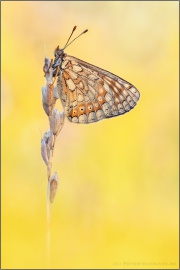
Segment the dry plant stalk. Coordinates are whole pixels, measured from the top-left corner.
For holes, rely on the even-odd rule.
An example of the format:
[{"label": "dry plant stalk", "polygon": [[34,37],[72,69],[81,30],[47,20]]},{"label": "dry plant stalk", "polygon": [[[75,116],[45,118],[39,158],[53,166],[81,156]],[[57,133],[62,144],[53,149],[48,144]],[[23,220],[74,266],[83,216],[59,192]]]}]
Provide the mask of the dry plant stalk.
[{"label": "dry plant stalk", "polygon": [[53,61],[45,57],[45,63],[43,69],[45,75],[44,76],[46,79],[46,85],[42,87],[42,104],[45,112],[48,117],[49,121],[49,125],[50,129],[46,131],[41,141],[41,154],[47,168],[47,176],[48,180],[47,189],[47,252],[48,266],[50,263],[50,229],[51,211],[52,207],[58,187],[59,183],[58,176],[56,172],[51,176],[53,155],[56,139],[62,128],[64,123],[64,112],[60,113],[55,107],[54,109],[56,101],[59,97],[57,92],[57,88],[54,84],[55,78],[53,82],[53,72],[52,67]]},{"label": "dry plant stalk", "polygon": [[56,138],[60,132],[63,126],[65,117],[64,112],[60,112],[56,109],[54,108],[55,106],[56,101],[59,97],[57,92],[57,88],[54,84],[53,77],[52,60],[45,58],[45,63],[43,69],[43,70],[45,74],[46,81],[46,85],[42,87],[42,103],[44,110],[47,115],[49,119],[49,123],[50,129],[46,131],[42,139],[41,140],[41,154],[47,168],[47,176],[48,180],[47,191],[47,203],[53,203],[57,190],[59,181],[58,180],[58,176],[56,172],[54,173],[52,177],[51,178],[52,163],[53,155],[56,139]]}]

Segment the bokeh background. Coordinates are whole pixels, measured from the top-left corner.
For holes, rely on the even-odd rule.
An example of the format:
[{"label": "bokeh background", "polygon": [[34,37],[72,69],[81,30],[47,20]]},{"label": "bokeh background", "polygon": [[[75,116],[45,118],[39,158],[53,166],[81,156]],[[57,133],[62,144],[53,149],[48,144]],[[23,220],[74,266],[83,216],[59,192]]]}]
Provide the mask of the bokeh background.
[{"label": "bokeh background", "polygon": [[[179,43],[178,28],[178,2],[172,1],[83,2],[39,1],[9,2],[1,1],[2,57],[2,79],[1,83],[2,119],[2,268],[6,269],[25,268],[60,268],[92,268],[171,269],[178,269],[178,98],[178,47]],[[139,89],[141,97],[137,107],[126,115],[88,125],[71,124],[67,119],[57,141],[53,163],[53,170],[58,172],[60,184],[52,209],[51,224],[50,262],[48,262],[47,249],[46,198],[47,178],[45,165],[41,158],[40,149],[41,136],[48,128],[48,120],[42,108],[41,95],[41,88],[45,83],[42,70],[45,55],[51,59],[56,45],[64,46],[74,25],[78,26],[74,36],[89,28],[89,32],[82,36],[66,49],[66,53],[110,71],[129,81]],[[62,109],[59,100],[57,108]]]}]

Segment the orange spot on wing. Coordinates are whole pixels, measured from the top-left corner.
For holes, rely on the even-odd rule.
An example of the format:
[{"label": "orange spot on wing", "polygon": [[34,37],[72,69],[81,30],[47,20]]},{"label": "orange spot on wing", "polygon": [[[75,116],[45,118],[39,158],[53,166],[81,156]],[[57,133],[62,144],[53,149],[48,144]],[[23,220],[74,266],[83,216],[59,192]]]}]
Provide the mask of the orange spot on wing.
[{"label": "orange spot on wing", "polygon": [[78,107],[78,111],[79,115],[82,115],[86,113],[86,109],[84,104],[79,104]]},{"label": "orange spot on wing", "polygon": [[101,95],[97,95],[97,99],[99,104],[101,105],[105,103],[106,101]]},{"label": "orange spot on wing", "polygon": [[73,117],[77,117],[78,116],[78,112],[77,108],[73,108],[69,113],[70,116]]},{"label": "orange spot on wing", "polygon": [[70,78],[69,74],[65,71],[64,70],[63,75],[65,79],[70,79]]},{"label": "orange spot on wing", "polygon": [[104,84],[105,83],[101,80],[97,80],[99,81],[97,82],[103,86]]},{"label": "orange spot on wing", "polygon": [[88,102],[87,105],[87,112],[88,114],[92,112],[95,112],[94,105],[90,102]]},{"label": "orange spot on wing", "polygon": [[75,84],[78,84],[82,81],[80,77],[76,77],[78,78],[73,80]]}]

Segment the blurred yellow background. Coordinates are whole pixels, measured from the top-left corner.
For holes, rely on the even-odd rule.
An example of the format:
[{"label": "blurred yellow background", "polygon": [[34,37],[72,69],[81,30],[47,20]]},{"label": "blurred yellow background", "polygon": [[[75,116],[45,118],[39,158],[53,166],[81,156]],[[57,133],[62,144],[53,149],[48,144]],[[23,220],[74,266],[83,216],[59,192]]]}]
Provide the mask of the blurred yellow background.
[{"label": "blurred yellow background", "polygon": [[[178,28],[178,2],[169,1],[101,2],[39,2],[9,2],[3,1],[1,5],[2,9],[1,27],[2,31],[2,80],[1,84],[2,112],[2,269],[39,268],[89,268],[174,269],[178,268],[178,101],[178,47],[179,43]],[[61,182],[52,208],[51,231],[50,263],[47,256],[46,211],[46,194],[47,182],[46,167],[41,157],[40,150],[41,132],[44,133],[48,128],[48,119],[43,110],[41,99],[41,87],[46,84],[42,69],[45,55],[51,59],[56,45],[64,46],[74,25],[78,26],[74,37],[86,29],[90,30],[69,46],[65,52],[116,74],[135,85],[141,93],[141,98],[136,108],[127,114],[88,125],[71,124],[66,118],[65,124],[57,140],[53,162],[53,171],[57,170]]]}]

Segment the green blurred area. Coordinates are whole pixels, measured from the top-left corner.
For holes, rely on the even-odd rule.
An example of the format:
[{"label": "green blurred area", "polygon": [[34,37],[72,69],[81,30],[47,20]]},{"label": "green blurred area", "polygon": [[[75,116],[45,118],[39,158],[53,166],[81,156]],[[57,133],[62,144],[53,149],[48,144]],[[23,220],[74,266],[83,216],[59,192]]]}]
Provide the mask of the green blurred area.
[{"label": "green blurred area", "polygon": [[[44,2],[7,2],[3,1],[1,5],[2,9],[1,27],[2,31],[2,78],[1,87],[2,109],[2,269],[26,268],[85,268],[178,269],[178,130],[179,126],[178,109],[179,94],[178,89],[179,65],[178,2],[169,1],[85,2]],[[42,108],[41,95],[41,88],[45,83],[42,70],[45,55],[53,59],[53,51],[57,45],[64,46],[74,25],[78,25],[75,36],[88,28],[88,32],[67,48],[66,53],[98,66],[120,76],[135,85],[141,93],[140,101],[135,109],[123,116],[101,121],[90,125],[79,125],[70,123],[67,119],[57,141],[52,168],[58,172],[60,184],[53,207],[51,225],[51,262],[47,264],[46,213],[46,192],[47,184],[46,167],[41,158],[40,149],[41,134],[39,130],[43,133],[48,129],[48,120]],[[60,103],[57,108],[63,109]]]}]

